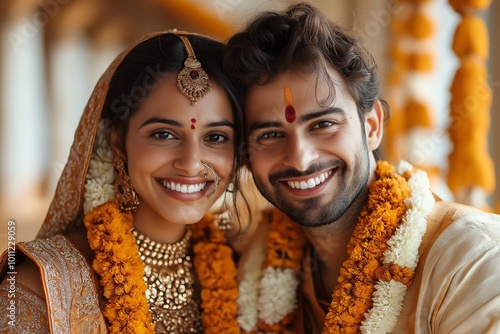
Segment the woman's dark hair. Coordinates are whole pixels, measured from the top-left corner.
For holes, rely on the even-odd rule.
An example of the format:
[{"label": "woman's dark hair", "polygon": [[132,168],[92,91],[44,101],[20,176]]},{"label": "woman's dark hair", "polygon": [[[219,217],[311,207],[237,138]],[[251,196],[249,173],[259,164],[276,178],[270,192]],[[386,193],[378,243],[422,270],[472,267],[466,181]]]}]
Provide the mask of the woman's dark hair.
[{"label": "woman's dark hair", "polygon": [[[187,55],[183,41],[175,34],[167,33],[149,39],[139,44],[128,53],[115,71],[109,87],[102,113],[102,118],[107,120],[111,129],[118,132],[122,149],[124,149],[125,136],[127,132],[130,117],[137,111],[142,102],[167,74],[172,73],[177,74],[184,66]],[[238,130],[244,128],[245,121],[241,105],[241,97],[234,83],[224,71],[222,62],[225,47],[223,43],[201,36],[191,35],[186,35],[192,46],[196,57],[211,80],[221,86],[227,95],[231,104],[235,127],[234,138],[234,154],[233,171],[230,181],[232,185],[233,201],[235,203],[240,183],[240,167],[244,165],[244,156],[240,151],[244,144],[244,132]]]},{"label": "woman's dark hair", "polygon": [[[372,56],[359,40],[344,29],[330,21],[313,6],[306,3],[297,3],[284,12],[264,12],[257,15],[248,25],[245,30],[236,34],[228,40],[224,57],[224,68],[241,87],[244,93],[251,85],[268,83],[278,75],[290,70],[309,74],[316,73],[328,79],[327,67],[331,66],[343,77],[345,86],[356,103],[360,120],[364,122],[364,114],[370,111],[375,101],[380,100],[385,110],[386,118],[390,117],[387,103],[379,98],[380,90],[380,84],[375,62]],[[334,86],[330,79],[326,80],[330,87],[330,94],[327,101],[334,97]],[[376,159],[378,152],[374,152]]]}]

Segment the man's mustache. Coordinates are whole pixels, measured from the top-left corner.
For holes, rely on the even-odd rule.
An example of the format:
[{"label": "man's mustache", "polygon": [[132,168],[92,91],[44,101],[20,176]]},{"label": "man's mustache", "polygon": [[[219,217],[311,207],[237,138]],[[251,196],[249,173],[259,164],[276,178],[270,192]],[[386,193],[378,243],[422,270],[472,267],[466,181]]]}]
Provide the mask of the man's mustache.
[{"label": "man's mustache", "polygon": [[296,169],[292,168],[287,168],[270,174],[269,179],[271,183],[279,182],[279,180],[291,178],[296,178],[305,177],[309,175],[323,171],[329,170],[340,167],[341,169],[345,169],[345,162],[339,159],[333,159],[323,162],[319,162],[312,165],[305,171],[300,171]]}]

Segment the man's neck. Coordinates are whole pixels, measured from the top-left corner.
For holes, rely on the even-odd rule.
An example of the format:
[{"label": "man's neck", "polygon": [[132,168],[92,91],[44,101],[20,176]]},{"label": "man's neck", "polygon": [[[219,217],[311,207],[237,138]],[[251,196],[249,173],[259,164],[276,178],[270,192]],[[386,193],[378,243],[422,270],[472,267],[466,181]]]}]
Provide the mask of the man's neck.
[{"label": "man's neck", "polygon": [[347,247],[357,222],[360,213],[366,200],[367,192],[361,194],[340,219],[327,225],[311,228],[303,228],[306,232],[307,237],[313,248],[313,255],[317,263],[317,268],[321,277],[322,286],[319,290],[316,286],[316,291],[324,291],[324,295],[316,296],[321,299],[326,300],[330,300],[333,289],[337,284],[337,280],[340,273],[340,269],[344,261],[348,258]]}]

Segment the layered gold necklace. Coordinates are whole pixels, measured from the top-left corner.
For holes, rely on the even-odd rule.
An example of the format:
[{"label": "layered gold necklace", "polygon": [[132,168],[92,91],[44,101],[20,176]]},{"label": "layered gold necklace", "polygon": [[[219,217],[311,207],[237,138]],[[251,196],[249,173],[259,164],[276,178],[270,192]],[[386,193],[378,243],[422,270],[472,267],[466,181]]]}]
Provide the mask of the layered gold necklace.
[{"label": "layered gold necklace", "polygon": [[[190,226],[190,232],[178,243],[170,248],[177,248],[176,255],[168,259],[163,256],[154,255],[154,249],[169,248],[169,246],[159,246],[151,241],[139,241],[142,249],[140,252],[137,238],[134,234],[133,215],[129,212],[121,212],[117,200],[111,200],[88,212],[84,219],[89,244],[95,253],[93,268],[100,277],[100,281],[106,301],[102,312],[109,324],[107,332],[124,334],[145,333],[166,332],[163,322],[154,322],[152,318],[161,319],[156,313],[163,313],[160,307],[156,307],[152,300],[159,301],[160,291],[164,301],[172,297],[178,301],[169,300],[170,305],[184,305],[183,298],[197,295],[183,291],[190,289],[189,284],[180,284],[181,280],[174,279],[176,274],[185,278],[192,262],[201,291],[201,302],[192,297],[193,303],[186,305],[201,305],[201,321],[203,330],[196,331],[208,334],[239,333],[239,326],[236,317],[238,290],[236,277],[237,273],[233,257],[233,252],[226,237],[218,230],[214,223],[215,218],[209,214],[196,224]],[[155,285],[156,295],[144,280],[145,275],[148,281],[157,275],[153,269],[159,266],[160,260],[163,266],[169,266],[169,261],[180,269],[173,277],[167,278],[160,284]],[[189,255],[190,243],[192,243],[193,259]],[[149,261],[151,271],[146,272],[145,267]],[[177,318],[180,313],[175,313],[172,318]],[[172,278],[174,284],[167,283]],[[145,255],[141,261],[141,252]],[[178,322],[187,321],[178,318]],[[198,325],[189,325],[191,329]],[[193,317],[199,321],[200,316]],[[194,275],[190,273],[191,281]]]},{"label": "layered gold necklace", "polygon": [[155,327],[157,333],[198,333],[202,331],[200,319],[201,317],[199,307],[200,302],[195,293],[191,256],[189,254],[191,232],[188,228],[182,240],[172,244],[165,244],[157,242],[133,228],[131,233],[135,236],[139,251],[140,257],[144,265],[144,280],[147,285],[146,296]]}]

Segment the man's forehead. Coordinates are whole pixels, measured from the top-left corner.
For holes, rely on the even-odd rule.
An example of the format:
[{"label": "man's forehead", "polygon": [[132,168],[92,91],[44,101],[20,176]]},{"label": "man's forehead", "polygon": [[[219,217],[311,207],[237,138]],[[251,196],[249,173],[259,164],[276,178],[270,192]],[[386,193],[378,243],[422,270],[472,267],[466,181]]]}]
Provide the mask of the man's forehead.
[{"label": "man's forehead", "polygon": [[247,102],[251,104],[268,104],[266,103],[284,105],[286,102],[285,95],[287,89],[294,97],[306,97],[310,95],[314,98],[317,88],[322,89],[320,86],[321,82],[316,83],[316,77],[312,74],[308,75],[291,72],[286,72],[277,76],[267,83],[261,84],[254,84],[248,89],[247,96]]},{"label": "man's forehead", "polygon": [[337,71],[332,69],[328,71],[328,77],[318,73],[305,73],[294,71],[289,71],[278,75],[270,81],[263,84],[254,84],[247,89],[246,109],[263,108],[270,109],[284,107],[288,103],[286,97],[287,93],[293,97],[294,103],[302,104],[306,103],[312,105],[320,105],[331,98],[334,98],[337,93],[345,91],[342,80]]}]

